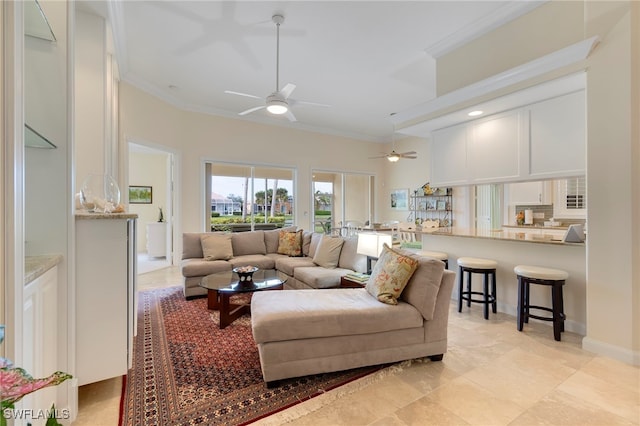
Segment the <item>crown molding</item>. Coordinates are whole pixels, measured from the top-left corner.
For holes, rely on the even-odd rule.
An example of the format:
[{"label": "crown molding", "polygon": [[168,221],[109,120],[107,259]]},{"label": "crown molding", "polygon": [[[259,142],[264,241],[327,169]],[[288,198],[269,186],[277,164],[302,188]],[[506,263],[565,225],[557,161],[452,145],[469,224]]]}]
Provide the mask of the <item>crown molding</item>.
[{"label": "crown molding", "polygon": [[123,10],[123,2],[119,1],[107,1],[108,13],[108,18],[111,28],[111,33],[113,41],[115,57],[117,58],[118,70],[121,76],[126,74],[128,70],[128,54],[126,44],[126,32],[124,15]]},{"label": "crown molding", "polygon": [[595,36],[534,60],[446,94],[403,111],[398,112],[390,118],[396,126],[400,127],[404,124],[413,124],[417,121],[428,121],[427,117],[437,117],[439,112],[443,113],[464,103],[535,78],[586,59],[600,39]]},{"label": "crown molding", "polygon": [[477,20],[436,43],[425,49],[425,52],[436,59],[501,26],[527,13],[548,2],[550,0],[541,0],[539,1],[513,1],[501,7],[490,15]]}]

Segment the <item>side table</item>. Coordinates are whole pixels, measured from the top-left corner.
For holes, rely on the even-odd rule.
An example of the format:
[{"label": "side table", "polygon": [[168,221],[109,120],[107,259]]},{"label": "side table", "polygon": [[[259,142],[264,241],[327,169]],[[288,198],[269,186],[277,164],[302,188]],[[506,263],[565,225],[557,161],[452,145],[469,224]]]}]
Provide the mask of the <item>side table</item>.
[{"label": "side table", "polygon": [[349,279],[347,276],[342,276],[340,282],[340,288],[364,288],[366,285],[366,281],[365,283]]}]

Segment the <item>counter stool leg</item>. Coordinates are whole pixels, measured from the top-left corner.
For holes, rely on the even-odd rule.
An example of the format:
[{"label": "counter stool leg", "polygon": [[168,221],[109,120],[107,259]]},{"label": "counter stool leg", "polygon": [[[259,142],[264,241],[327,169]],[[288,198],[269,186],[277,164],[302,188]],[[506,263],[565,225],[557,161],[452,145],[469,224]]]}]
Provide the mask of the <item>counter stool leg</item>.
[{"label": "counter stool leg", "polygon": [[484,319],[488,320],[489,316],[489,277],[487,273],[484,274],[483,283],[483,289],[484,307],[483,305],[484,311]]},{"label": "counter stool leg", "polygon": [[555,282],[552,286],[552,301],[553,321],[554,339],[557,341],[561,341],[561,333],[563,325],[564,320],[563,318],[564,314],[562,313],[563,309],[560,305],[560,301],[563,299],[561,294],[562,290],[561,284]]},{"label": "counter stool leg", "polygon": [[458,312],[462,312],[463,290],[464,273],[461,267],[459,268],[459,272],[458,299]]},{"label": "counter stool leg", "polygon": [[523,324],[525,304],[526,303],[524,297],[525,295],[523,278],[520,276],[518,276],[518,298],[517,321],[517,327],[518,331],[523,331]]},{"label": "counter stool leg", "polygon": [[492,310],[493,314],[497,313],[497,301],[496,280],[496,273],[494,270],[491,275],[492,279],[492,291],[491,293],[493,297]]},{"label": "counter stool leg", "polygon": [[471,303],[472,293],[471,294],[472,288],[472,275],[471,271],[467,271],[467,292],[468,298],[466,299],[467,301],[467,307],[471,307]]},{"label": "counter stool leg", "polygon": [[565,330],[565,324],[564,324],[566,317],[564,311],[563,293],[563,289],[564,281],[560,284],[559,289],[559,303],[560,311],[562,316],[561,331],[564,332]]},{"label": "counter stool leg", "polygon": [[528,279],[529,278],[523,278],[524,288],[524,314],[523,318],[525,323],[529,323],[530,303],[530,283]]}]

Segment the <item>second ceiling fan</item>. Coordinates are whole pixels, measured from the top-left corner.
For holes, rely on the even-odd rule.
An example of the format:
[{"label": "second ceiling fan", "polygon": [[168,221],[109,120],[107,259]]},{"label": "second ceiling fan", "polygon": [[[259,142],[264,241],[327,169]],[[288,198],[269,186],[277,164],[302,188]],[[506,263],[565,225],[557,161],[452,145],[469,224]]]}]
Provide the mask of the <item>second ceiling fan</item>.
[{"label": "second ceiling fan", "polygon": [[292,122],[298,121],[290,108],[295,105],[303,105],[323,107],[328,107],[331,105],[295,100],[289,97],[297,86],[291,83],[286,84],[281,90],[279,86],[279,32],[280,26],[284,21],[284,16],[279,14],[272,15],[272,20],[276,25],[276,33],[277,37],[276,50],[276,90],[265,98],[249,94],[227,90],[225,93],[235,95],[257,99],[264,100],[265,104],[260,106],[254,107],[241,112],[237,115],[243,116],[265,108],[270,114],[279,115],[285,115]]}]

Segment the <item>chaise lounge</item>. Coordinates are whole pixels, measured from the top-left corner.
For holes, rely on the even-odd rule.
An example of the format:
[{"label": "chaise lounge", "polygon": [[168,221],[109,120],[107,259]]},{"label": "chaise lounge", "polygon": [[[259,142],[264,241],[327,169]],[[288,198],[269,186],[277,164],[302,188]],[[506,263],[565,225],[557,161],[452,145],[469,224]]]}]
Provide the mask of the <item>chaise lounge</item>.
[{"label": "chaise lounge", "polygon": [[380,302],[382,296],[375,297],[370,286],[383,257],[378,262],[366,289],[287,290],[275,292],[254,293],[251,306],[253,336],[258,345],[263,377],[268,386],[281,379],[382,364],[423,357],[440,360],[447,349],[447,329],[450,301],[456,273],[444,269],[443,262],[404,251],[387,250],[412,259],[417,262],[417,266],[397,300],[397,305]]}]

